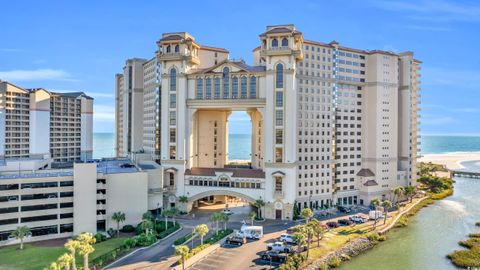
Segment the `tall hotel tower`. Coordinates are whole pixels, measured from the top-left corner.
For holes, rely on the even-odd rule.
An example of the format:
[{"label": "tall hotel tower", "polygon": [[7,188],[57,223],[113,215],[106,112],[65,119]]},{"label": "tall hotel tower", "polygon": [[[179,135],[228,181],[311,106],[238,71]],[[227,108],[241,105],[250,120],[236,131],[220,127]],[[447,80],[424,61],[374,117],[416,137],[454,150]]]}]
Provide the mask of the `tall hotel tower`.
[{"label": "tall hotel tower", "polygon": [[[372,197],[384,198],[396,186],[414,185],[417,177],[416,160],[417,159],[420,61],[414,59],[412,52],[398,53],[375,50],[369,51],[344,47],[335,41],[328,43],[304,40],[303,34],[295,29],[294,25],[269,26],[260,36],[260,46],[253,50],[253,66],[241,60],[230,59],[228,50],[201,45],[187,32],[167,33],[157,42],[158,50],[152,60],[138,59],[127,60],[123,74],[117,75],[117,156],[140,155],[156,161],[163,167],[164,205],[178,205],[188,211],[202,198],[229,196],[239,197],[250,202],[260,199],[266,203],[264,215],[268,218],[292,219],[294,206],[315,208],[335,204],[351,205],[358,204],[368,205]],[[232,111],[246,111],[251,119],[251,161],[245,165],[232,164],[228,157],[228,118]],[[188,204],[180,204],[177,199],[181,196],[188,197]]]}]

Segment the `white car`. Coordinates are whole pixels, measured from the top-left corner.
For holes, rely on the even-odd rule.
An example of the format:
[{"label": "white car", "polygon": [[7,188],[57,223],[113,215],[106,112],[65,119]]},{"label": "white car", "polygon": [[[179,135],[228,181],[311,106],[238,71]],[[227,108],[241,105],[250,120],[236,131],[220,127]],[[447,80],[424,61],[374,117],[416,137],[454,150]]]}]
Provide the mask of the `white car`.
[{"label": "white car", "polygon": [[276,251],[285,253],[289,253],[293,251],[293,250],[291,246],[286,244],[282,242],[274,242],[276,243],[271,243],[267,245],[267,250],[270,251]]},{"label": "white car", "polygon": [[282,243],[292,244],[296,244],[296,242],[293,236],[289,234],[282,234],[279,239],[279,241],[284,242]]}]

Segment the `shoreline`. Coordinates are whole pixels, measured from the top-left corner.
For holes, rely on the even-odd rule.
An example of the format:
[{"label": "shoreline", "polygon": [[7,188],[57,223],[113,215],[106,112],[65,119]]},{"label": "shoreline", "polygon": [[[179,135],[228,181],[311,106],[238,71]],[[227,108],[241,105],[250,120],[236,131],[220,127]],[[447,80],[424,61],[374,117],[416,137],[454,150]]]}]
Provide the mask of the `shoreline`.
[{"label": "shoreline", "polygon": [[456,153],[434,154],[426,154],[417,160],[420,162],[426,162],[426,163],[430,162],[436,164],[444,165],[447,169],[451,170],[462,169],[466,169],[462,164],[463,162],[474,161],[480,161],[480,152],[454,152]]}]

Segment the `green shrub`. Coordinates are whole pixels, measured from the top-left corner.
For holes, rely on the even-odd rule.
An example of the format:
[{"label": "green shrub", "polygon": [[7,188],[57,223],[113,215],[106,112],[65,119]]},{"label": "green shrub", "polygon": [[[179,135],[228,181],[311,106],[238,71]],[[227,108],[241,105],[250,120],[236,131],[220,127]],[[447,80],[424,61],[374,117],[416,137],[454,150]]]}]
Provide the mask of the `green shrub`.
[{"label": "green shrub", "polygon": [[326,264],[322,264],[319,266],[319,270],[328,270],[328,266]]},{"label": "green shrub", "polygon": [[149,246],[156,242],[157,238],[153,235],[149,234],[149,236],[143,233],[135,237],[136,239],[136,246]]},{"label": "green shrub", "polygon": [[104,234],[100,233],[96,233],[94,236],[96,240],[96,243],[100,243],[101,242],[106,241],[107,238]]},{"label": "green shrub", "polygon": [[180,224],[176,223],[174,227],[172,222],[172,226],[170,227],[166,230],[164,230],[159,233],[158,234],[158,238],[161,239],[162,239],[169,235],[180,228]]},{"label": "green shrub", "polygon": [[135,231],[135,227],[131,225],[124,225],[120,231],[123,232],[128,233],[133,232]]},{"label": "green shrub", "polygon": [[136,246],[137,244],[137,239],[136,237],[132,237],[130,238],[129,238],[125,240],[124,241],[122,246],[127,249],[130,249]]},{"label": "green shrub", "polygon": [[480,221],[479,221],[475,223],[476,226],[480,226]]},{"label": "green shrub", "polygon": [[212,244],[217,242],[228,235],[232,233],[233,231],[232,229],[228,229],[226,230],[220,230],[218,234],[219,235],[215,234],[209,238],[204,241],[204,243],[207,243]]},{"label": "green shrub", "polygon": [[328,262],[328,266],[332,268],[336,268],[340,267],[341,261],[339,258],[334,256],[334,257],[331,258]]},{"label": "green shrub", "polygon": [[452,263],[458,267],[465,268],[476,268],[480,267],[480,252],[479,252],[475,250],[458,250],[446,256],[452,261]]},{"label": "green shrub", "polygon": [[367,239],[373,242],[378,242],[380,237],[380,235],[379,234],[375,232],[372,232],[366,235]]},{"label": "green shrub", "polygon": [[188,240],[193,237],[194,233],[190,233],[174,241],[174,245],[180,245],[184,243]]},{"label": "green shrub", "polygon": [[[165,221],[158,221],[155,227],[157,233],[160,233],[166,230],[165,225]],[[169,221],[167,222],[168,226],[168,230],[169,229],[173,227],[174,227],[174,225],[173,221]],[[179,226],[178,222],[176,222],[175,225],[176,226]]]},{"label": "green shrub", "polygon": [[474,237],[467,240],[465,240],[459,241],[459,243],[460,245],[468,248],[472,248],[476,246],[480,246],[480,238]]},{"label": "green shrub", "polygon": [[473,233],[469,234],[469,237],[472,238],[480,238],[480,233]]},{"label": "green shrub", "polygon": [[107,231],[107,232],[110,237],[114,237],[116,234],[116,230],[112,229],[114,228],[109,228]]}]

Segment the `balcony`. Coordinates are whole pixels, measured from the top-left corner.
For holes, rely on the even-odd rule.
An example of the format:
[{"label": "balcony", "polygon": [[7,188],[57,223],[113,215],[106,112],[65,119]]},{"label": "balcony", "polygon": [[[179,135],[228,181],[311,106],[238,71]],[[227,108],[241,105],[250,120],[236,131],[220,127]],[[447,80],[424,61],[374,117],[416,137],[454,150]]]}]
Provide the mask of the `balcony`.
[{"label": "balcony", "polygon": [[98,193],[97,194],[97,200],[106,200],[106,194]]},{"label": "balcony", "polygon": [[106,220],[106,215],[102,214],[97,214],[97,220]]}]

